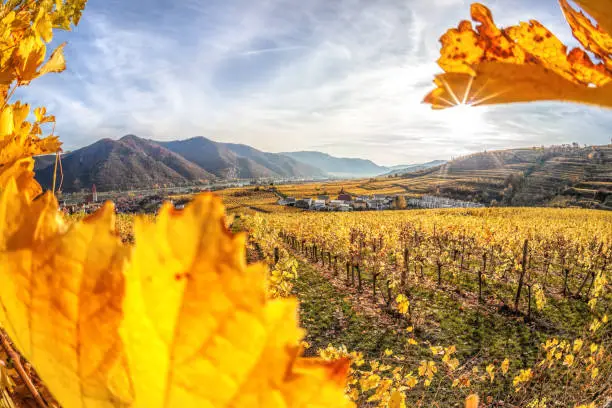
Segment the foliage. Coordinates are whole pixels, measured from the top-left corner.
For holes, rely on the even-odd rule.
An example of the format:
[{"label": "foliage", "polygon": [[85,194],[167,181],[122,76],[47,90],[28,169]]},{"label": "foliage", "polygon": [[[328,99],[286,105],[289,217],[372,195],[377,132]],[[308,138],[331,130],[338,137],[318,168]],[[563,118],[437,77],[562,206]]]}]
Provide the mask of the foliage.
[{"label": "foliage", "polygon": [[[612,5],[608,1],[580,0],[575,1],[598,22],[597,27],[587,16],[571,7],[567,0],[560,0],[561,7],[575,37],[584,48],[574,48],[568,53],[565,45],[537,20],[501,29],[495,25],[490,10],[477,2],[471,6],[471,17],[478,24],[474,30],[470,21],[462,21],[457,28],[450,29],[441,37],[442,49],[438,64],[446,72],[435,77],[436,88],[424,100],[438,110],[461,104],[475,105],[550,100],[570,101],[612,107],[612,44]],[[600,62],[593,62],[589,53],[595,56]]]},{"label": "foliage", "polygon": [[[348,288],[357,286],[357,292],[370,290],[375,303],[387,304],[387,312],[399,320],[393,332],[406,334],[398,347],[380,348],[377,355],[365,354],[371,347],[362,334],[346,338],[363,361],[352,365],[347,393],[360,405],[386,406],[397,401],[407,404],[442,402],[435,397],[454,389],[488,395],[490,387],[497,390],[499,399],[521,405],[544,406],[543,398],[560,401],[563,407],[594,400],[610,372],[609,333],[607,310],[610,300],[609,287],[597,276],[610,276],[612,235],[607,227],[611,222],[609,213],[578,210],[525,209],[457,209],[451,210],[347,214],[271,214],[246,219],[245,224],[257,240],[302,256],[315,265],[328,266],[329,274]],[[485,326],[493,323],[496,313],[503,312],[502,301],[513,306],[521,275],[529,291],[520,292],[517,316],[523,315],[528,325],[534,318],[537,326],[559,327],[558,332],[566,337],[561,340],[549,335],[533,357],[525,358],[530,351],[526,344],[519,347],[522,356],[512,355],[490,357],[487,346],[476,347],[478,357],[466,358],[469,344],[436,344],[425,330],[424,307],[430,302],[418,299],[426,288],[437,287],[439,291],[456,291],[469,302],[472,298],[488,311]],[[319,324],[306,315],[306,326],[323,326],[314,333],[329,331],[323,311],[318,311]],[[549,361],[549,342],[563,343],[561,355]],[[603,355],[584,354],[583,345],[589,344],[598,350],[605,343]],[[343,330],[365,333],[381,328],[357,326]],[[565,312],[579,302],[580,316],[572,316]],[[429,354],[416,358],[412,350],[426,348]],[[319,296],[330,299],[343,295],[316,291]],[[478,301],[479,275],[482,279],[482,299]],[[339,342],[344,335],[328,338]],[[300,266],[300,279],[306,269]],[[414,336],[415,325],[421,336]],[[437,272],[439,264],[442,268],[442,275]],[[449,313],[457,313],[456,305]],[[466,315],[463,304],[459,309]],[[339,346],[347,354],[347,347]],[[329,355],[333,347],[324,351]]]}]

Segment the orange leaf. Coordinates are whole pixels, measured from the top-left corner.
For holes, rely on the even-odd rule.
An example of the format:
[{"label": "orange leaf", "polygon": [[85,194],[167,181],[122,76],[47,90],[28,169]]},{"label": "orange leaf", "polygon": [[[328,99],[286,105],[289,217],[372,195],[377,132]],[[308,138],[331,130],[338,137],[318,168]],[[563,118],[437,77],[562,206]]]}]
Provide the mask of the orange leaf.
[{"label": "orange leaf", "polygon": [[478,408],[479,403],[479,399],[478,395],[474,394],[472,394],[466,398],[466,403],[465,407],[468,408]]},{"label": "orange leaf", "polygon": [[603,63],[594,63],[583,49],[576,48],[567,53],[567,47],[539,22],[533,21],[502,29],[495,25],[490,10],[481,4],[473,4],[471,8],[472,19],[478,23],[475,30],[469,21],[462,21],[456,29],[450,29],[440,39],[442,45],[441,56],[438,62],[446,73],[437,75],[435,81],[437,88],[425,97],[425,102],[431,104],[434,109],[441,109],[460,104],[476,105],[549,100],[561,100],[612,107],[612,72],[608,69],[609,59],[610,36],[602,30],[594,28],[584,16],[562,2],[562,6],[575,33],[581,42],[591,44],[588,49],[603,58]]}]

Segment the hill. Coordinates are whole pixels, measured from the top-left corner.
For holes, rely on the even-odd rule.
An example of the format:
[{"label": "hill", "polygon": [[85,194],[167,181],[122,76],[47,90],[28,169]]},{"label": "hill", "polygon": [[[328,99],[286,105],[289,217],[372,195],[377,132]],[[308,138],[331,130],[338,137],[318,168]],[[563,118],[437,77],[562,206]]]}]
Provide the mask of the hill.
[{"label": "hill", "polygon": [[333,176],[338,177],[370,177],[379,175],[389,171],[388,167],[380,166],[369,160],[352,158],[340,158],[332,156],[328,154],[314,151],[300,151],[296,152],[289,152],[281,153],[284,155],[319,168]]},{"label": "hill", "polygon": [[[84,188],[89,189],[94,183],[100,191],[140,188],[144,186],[165,185],[182,185],[199,181],[204,182],[215,178],[211,174],[195,166],[174,153],[160,146],[150,145],[144,140],[129,136],[119,140],[103,139],[91,145],[62,156],[63,180],[63,191],[78,191]],[[54,167],[52,163],[36,170],[36,177],[43,187],[49,188],[52,182]],[[45,164],[37,158],[38,163]]]},{"label": "hill", "polygon": [[486,205],[578,207],[612,209],[612,145],[581,147],[574,145],[561,145],[544,148],[540,147],[482,152],[458,158],[438,166],[415,171],[404,170],[400,173],[370,178],[331,181],[320,183],[308,183],[278,186],[279,190],[284,196],[311,197],[319,195],[335,195],[342,191],[356,196],[365,195],[404,195],[410,197],[433,195],[482,203]]},{"label": "hill", "polygon": [[[83,148],[62,155],[63,182],[62,187],[63,191],[71,192],[90,189],[94,183],[100,191],[134,189],[158,186],[175,186],[195,184],[221,179],[242,178],[320,178],[328,176],[324,171],[280,154],[266,153],[245,145],[218,143],[202,137],[170,142],[159,142],[128,135],[118,140],[104,139]],[[43,187],[51,188],[55,159],[55,155],[37,156],[35,165],[36,177]]]},{"label": "hill", "polygon": [[420,164],[394,166],[390,167],[390,171],[382,175],[384,176],[404,174],[417,171],[424,170],[430,168],[439,166],[444,164],[448,161],[442,160],[436,160]]},{"label": "hill", "polygon": [[431,194],[484,203],[520,206],[546,205],[555,206],[574,206],[612,209],[612,145],[581,147],[569,145],[482,152],[459,158],[439,166],[424,170],[383,178],[360,184],[360,187],[373,192],[377,190],[400,189],[411,195]]},{"label": "hill", "polygon": [[166,142],[157,142],[161,145],[203,168],[220,178],[302,178],[327,177],[326,172],[308,163],[303,163],[291,158],[280,154],[266,153],[245,145],[224,143],[219,143],[203,137],[196,137],[185,140]]}]

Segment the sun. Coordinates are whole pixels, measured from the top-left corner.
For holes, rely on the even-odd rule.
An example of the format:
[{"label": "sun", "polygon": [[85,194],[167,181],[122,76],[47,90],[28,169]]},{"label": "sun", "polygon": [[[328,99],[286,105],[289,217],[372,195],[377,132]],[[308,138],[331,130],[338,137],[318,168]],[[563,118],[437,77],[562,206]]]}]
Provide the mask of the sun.
[{"label": "sun", "polygon": [[466,104],[458,104],[453,107],[437,112],[439,118],[443,123],[450,135],[455,140],[472,140],[486,132],[489,126],[485,119],[485,110],[481,107],[477,108]]}]

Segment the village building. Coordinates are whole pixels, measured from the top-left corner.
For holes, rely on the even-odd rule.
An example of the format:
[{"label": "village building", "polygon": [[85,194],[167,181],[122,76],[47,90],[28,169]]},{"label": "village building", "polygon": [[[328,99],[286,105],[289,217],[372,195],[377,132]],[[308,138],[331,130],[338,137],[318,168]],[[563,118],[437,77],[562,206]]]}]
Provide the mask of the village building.
[{"label": "village building", "polygon": [[317,199],[316,200],[312,200],[311,204],[311,208],[315,210],[321,210],[326,209],[326,202],[325,200]]},{"label": "village building", "polygon": [[357,200],[352,203],[354,210],[365,210],[369,207],[367,207],[367,202],[364,200]]},{"label": "village building", "polygon": [[308,199],[302,199],[296,200],[295,207],[303,209],[310,209],[313,200],[310,198],[306,198]]}]

